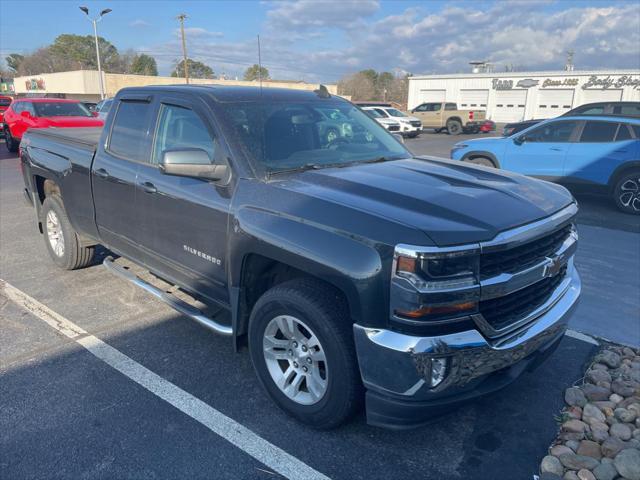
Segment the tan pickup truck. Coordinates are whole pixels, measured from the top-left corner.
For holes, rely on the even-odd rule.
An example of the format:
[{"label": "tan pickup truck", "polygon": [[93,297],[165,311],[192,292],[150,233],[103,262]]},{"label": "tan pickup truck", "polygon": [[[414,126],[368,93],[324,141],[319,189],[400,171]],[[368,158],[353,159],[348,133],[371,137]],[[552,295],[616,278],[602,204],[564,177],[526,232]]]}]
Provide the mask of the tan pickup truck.
[{"label": "tan pickup truck", "polygon": [[478,133],[482,125],[486,119],[486,112],[482,110],[459,110],[456,103],[450,102],[429,102],[418,105],[410,112],[422,121],[423,128],[434,128],[437,132],[445,130],[452,135],[457,135],[461,133]]}]

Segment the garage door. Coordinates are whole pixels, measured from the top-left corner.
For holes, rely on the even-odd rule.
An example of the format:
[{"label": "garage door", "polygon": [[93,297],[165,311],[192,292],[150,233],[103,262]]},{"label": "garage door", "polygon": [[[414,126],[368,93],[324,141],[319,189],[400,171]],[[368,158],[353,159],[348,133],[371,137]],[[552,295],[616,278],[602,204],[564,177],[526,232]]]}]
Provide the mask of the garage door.
[{"label": "garage door", "polygon": [[566,90],[540,90],[538,93],[538,99],[535,118],[552,118],[560,115],[566,112],[572,108],[572,105],[574,93],[574,89]]},{"label": "garage door", "polygon": [[419,103],[436,102],[444,102],[446,99],[446,90],[433,90],[423,89],[419,91]]},{"label": "garage door", "polygon": [[508,91],[497,91],[495,95],[495,106],[491,118],[493,121],[501,123],[514,122],[520,121],[524,119],[525,108],[528,90],[510,90]]},{"label": "garage door", "polygon": [[616,89],[612,90],[582,90],[582,100],[581,105],[584,104],[597,102],[610,101],[621,101],[622,95],[622,89]]},{"label": "garage door", "polygon": [[488,90],[474,90],[471,89],[467,90],[461,90],[460,92],[459,109],[481,109],[486,110],[487,104],[488,94]]}]

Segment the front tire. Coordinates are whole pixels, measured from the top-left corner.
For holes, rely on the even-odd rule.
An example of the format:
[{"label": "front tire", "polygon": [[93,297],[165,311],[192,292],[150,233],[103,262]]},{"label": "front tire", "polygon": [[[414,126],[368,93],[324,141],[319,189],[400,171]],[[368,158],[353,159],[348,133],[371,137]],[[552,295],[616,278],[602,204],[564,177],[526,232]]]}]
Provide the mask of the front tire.
[{"label": "front tire", "polygon": [[82,246],[79,237],[71,225],[63,205],[61,198],[57,195],[52,195],[45,198],[41,212],[44,237],[46,247],[53,261],[61,268],[68,270],[72,270],[86,267],[91,263],[94,253],[94,246],[86,247]]},{"label": "front tire", "polygon": [[635,170],[625,174],[616,182],[613,192],[613,196],[617,206],[622,212],[638,215],[640,215],[640,170]]},{"label": "front tire", "polygon": [[337,291],[324,283],[310,279],[299,279],[289,281],[271,288],[256,303],[251,313],[248,336],[251,359],[258,378],[266,392],[280,408],[301,422],[319,429],[331,429],[343,424],[360,408],[363,394],[353,338],[351,321],[346,303]]},{"label": "front tire", "polygon": [[6,146],[9,151],[10,152],[14,153],[18,151],[19,145],[20,142],[13,137],[11,133],[9,128],[7,127],[5,130],[5,142]]}]

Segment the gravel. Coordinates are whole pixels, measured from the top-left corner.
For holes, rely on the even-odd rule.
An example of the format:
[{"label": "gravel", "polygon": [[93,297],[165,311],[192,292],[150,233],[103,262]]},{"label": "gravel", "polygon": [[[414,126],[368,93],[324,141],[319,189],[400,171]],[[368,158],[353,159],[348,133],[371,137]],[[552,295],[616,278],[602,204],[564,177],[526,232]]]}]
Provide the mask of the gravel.
[{"label": "gravel", "polygon": [[566,389],[564,395],[566,406],[560,415],[561,423],[558,437],[542,460],[540,467],[540,479],[557,477],[566,480],[640,480],[640,351],[627,347],[607,346],[596,355],[593,362],[584,375],[583,383]]}]

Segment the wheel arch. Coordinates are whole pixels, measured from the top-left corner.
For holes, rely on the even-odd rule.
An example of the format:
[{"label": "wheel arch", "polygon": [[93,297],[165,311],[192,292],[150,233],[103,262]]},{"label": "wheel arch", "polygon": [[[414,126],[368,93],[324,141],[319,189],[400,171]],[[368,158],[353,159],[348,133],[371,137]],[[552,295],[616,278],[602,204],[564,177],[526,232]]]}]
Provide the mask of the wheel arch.
[{"label": "wheel arch", "polygon": [[634,160],[636,161],[626,162],[616,168],[610,177],[608,184],[609,191],[612,193],[617,183],[621,177],[630,171],[636,170],[640,170],[640,160]]},{"label": "wheel arch", "polygon": [[461,161],[468,161],[479,157],[483,157],[487,158],[494,163],[495,168],[501,168],[500,162],[497,158],[492,152],[484,151],[473,151],[467,153],[462,157]]}]

